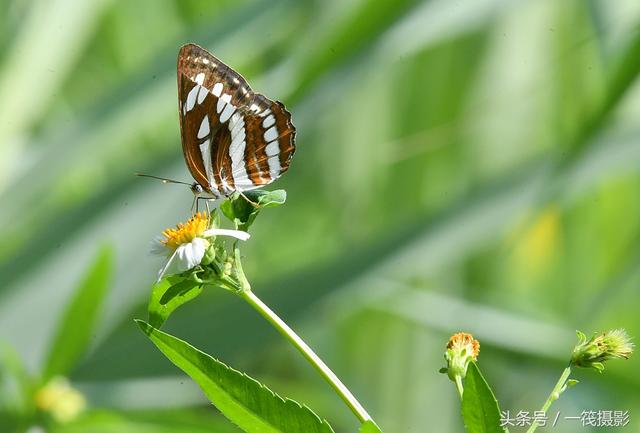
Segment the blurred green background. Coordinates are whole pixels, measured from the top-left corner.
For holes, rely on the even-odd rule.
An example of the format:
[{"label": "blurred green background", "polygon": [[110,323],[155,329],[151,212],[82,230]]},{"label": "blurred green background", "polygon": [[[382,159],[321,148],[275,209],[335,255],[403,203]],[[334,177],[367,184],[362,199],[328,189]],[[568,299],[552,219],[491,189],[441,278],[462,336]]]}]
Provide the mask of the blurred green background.
[{"label": "blurred green background", "polygon": [[[243,74],[256,90],[286,103],[296,123],[298,150],[288,173],[273,186],[288,190],[288,205],[263,213],[244,248],[247,271],[256,292],[299,331],[355,393],[386,432],[462,432],[455,386],[437,372],[448,336],[459,330],[471,331],[482,343],[480,363],[504,410],[537,410],[565,365],[578,328],[588,333],[618,327],[640,336],[640,142],[640,3],[636,0],[443,0],[189,1],[121,0],[2,0],[0,12],[0,340],[17,352],[32,373],[41,368],[61,317],[77,285],[104,243],[113,247],[115,267],[89,352],[68,376],[87,398],[90,410],[73,423],[56,428],[60,432],[237,432],[207,403],[199,389],[152,346],[133,324],[133,317],[146,317],[145,305],[160,262],[148,254],[150,240],[162,230],[189,216],[192,196],[187,188],[133,177],[136,171],[191,181],[182,157],[177,113],[176,56],[180,45],[196,41]],[[279,393],[307,403],[342,432],[357,430],[351,414],[301,357],[238,298],[213,290],[172,315],[166,329],[235,367],[246,371]],[[584,410],[629,410],[631,423],[623,431],[640,431],[640,356],[625,362],[610,362],[604,375],[578,370],[579,384],[552,408],[574,417]],[[4,364],[0,397],[6,407],[15,406],[15,392]],[[585,431],[578,421],[561,421],[553,432]]]}]

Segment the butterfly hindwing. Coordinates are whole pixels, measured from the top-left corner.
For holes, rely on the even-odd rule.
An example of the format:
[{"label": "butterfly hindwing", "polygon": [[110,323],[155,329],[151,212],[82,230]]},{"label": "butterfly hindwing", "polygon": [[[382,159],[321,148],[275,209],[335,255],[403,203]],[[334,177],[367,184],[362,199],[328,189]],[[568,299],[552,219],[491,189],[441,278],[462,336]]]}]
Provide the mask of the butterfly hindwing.
[{"label": "butterfly hindwing", "polygon": [[[237,188],[245,190],[261,186],[270,183],[279,177],[288,169],[295,147],[293,143],[295,132],[290,120],[290,115],[281,103],[269,101],[270,107],[259,114],[252,113],[244,117],[245,124],[244,157],[243,161],[236,160],[233,173]],[[238,147],[236,151],[238,156],[242,147]]]},{"label": "butterfly hindwing", "polygon": [[183,150],[186,162],[195,180],[206,190],[216,197],[230,194],[235,191],[246,191],[272,182],[287,170],[295,149],[295,129],[291,121],[291,116],[282,103],[272,101],[262,95],[253,92],[242,76],[197,45],[189,44],[181,48],[178,60],[178,91]]}]

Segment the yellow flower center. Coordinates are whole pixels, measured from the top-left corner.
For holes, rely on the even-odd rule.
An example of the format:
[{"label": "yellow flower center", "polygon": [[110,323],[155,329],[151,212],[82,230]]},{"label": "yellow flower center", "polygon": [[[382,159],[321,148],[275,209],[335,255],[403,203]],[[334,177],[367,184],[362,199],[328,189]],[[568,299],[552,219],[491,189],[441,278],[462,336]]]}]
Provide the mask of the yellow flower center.
[{"label": "yellow flower center", "polygon": [[195,237],[202,237],[203,233],[207,230],[209,223],[208,217],[203,213],[198,212],[185,223],[180,223],[176,225],[176,228],[169,228],[163,231],[164,239],[161,241],[165,246],[173,251],[175,251],[180,245],[191,242]]}]

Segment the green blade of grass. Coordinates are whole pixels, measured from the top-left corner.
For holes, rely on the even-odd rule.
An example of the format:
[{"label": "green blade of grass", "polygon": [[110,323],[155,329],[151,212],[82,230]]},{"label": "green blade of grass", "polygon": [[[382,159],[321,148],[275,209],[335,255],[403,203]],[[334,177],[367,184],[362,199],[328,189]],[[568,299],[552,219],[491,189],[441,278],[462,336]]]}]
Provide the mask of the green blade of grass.
[{"label": "green blade of grass", "polygon": [[43,373],[43,379],[47,379],[57,375],[67,375],[84,353],[89,343],[99,316],[101,307],[108,290],[110,277],[112,272],[112,251],[110,247],[105,246],[100,251],[81,283],[76,290],[74,296],[63,315],[54,337],[51,342],[48,356]]}]

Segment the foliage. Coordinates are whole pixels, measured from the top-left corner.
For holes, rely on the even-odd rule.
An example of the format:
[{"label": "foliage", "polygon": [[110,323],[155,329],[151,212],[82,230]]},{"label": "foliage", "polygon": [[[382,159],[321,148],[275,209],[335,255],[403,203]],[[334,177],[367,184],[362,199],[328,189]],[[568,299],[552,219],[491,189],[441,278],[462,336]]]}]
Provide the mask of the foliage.
[{"label": "foliage", "polygon": [[57,332],[51,343],[49,355],[44,370],[43,380],[47,380],[55,376],[69,374],[72,367],[77,364],[86,350],[96,326],[110,282],[111,275],[113,271],[113,253],[109,247],[104,247],[101,251],[82,282],[76,290],[75,295],[61,319]]},{"label": "foliage", "polygon": [[[254,289],[328,356],[332,366],[366,403],[384,430],[403,432],[428,424],[434,431],[461,432],[462,422],[441,415],[458,412],[458,402],[433,391],[443,383],[432,371],[439,366],[442,341],[458,328],[473,332],[484,344],[483,371],[505,398],[502,408],[516,413],[531,404],[512,392],[514,376],[531,395],[546,395],[549,383],[539,379],[566,365],[564,354],[576,328],[607,329],[622,327],[639,336],[640,222],[637,73],[640,12],[638,1],[568,0],[463,2],[432,1],[374,2],[217,1],[152,2],[56,0],[52,2],[0,2],[0,313],[0,338],[14,348],[30,371],[42,371],[72,288],[98,244],[105,239],[114,247],[115,273],[100,325],[91,334],[91,346],[70,372],[71,381],[83,389],[92,408],[110,407],[110,412],[90,419],[94,431],[124,431],[165,432],[169,428],[153,420],[172,407],[198,415],[207,403],[187,391],[187,382],[132,329],[131,317],[141,317],[159,263],[145,255],[146,245],[160,230],[189,215],[192,197],[186,188],[137,179],[131,174],[143,172],[191,181],[182,159],[176,106],[175,57],[180,44],[197,41],[243,74],[255,89],[286,104],[298,130],[298,149],[287,174],[273,186],[288,190],[288,206],[263,214],[243,252]],[[183,304],[172,319],[170,331],[241,368],[328,417],[337,431],[353,431],[342,408],[281,343],[236,298],[204,290],[200,302]],[[585,398],[607,408],[640,407],[638,357],[595,377],[580,370],[583,385],[562,397],[565,405],[583,410]],[[2,382],[11,375],[3,361]],[[211,429],[224,431],[224,420]]]},{"label": "foliage", "polygon": [[54,427],[61,419],[77,418],[85,408],[84,397],[68,384],[64,376],[70,374],[88,350],[92,334],[95,330],[104,300],[108,292],[113,272],[113,254],[110,246],[103,246],[90,266],[81,282],[75,289],[64,314],[57,325],[47,359],[42,371],[37,374],[30,373],[21,357],[9,346],[0,347],[0,378],[2,378],[0,389],[0,427],[7,432],[20,432],[37,424]]},{"label": "foliage", "polygon": [[227,218],[229,218],[240,230],[247,231],[255,220],[261,209],[278,206],[284,204],[286,200],[286,192],[282,190],[269,191],[255,190],[244,193],[244,195],[237,195],[229,200],[225,200],[221,206],[221,210]]},{"label": "foliage", "polygon": [[148,308],[149,312],[149,323],[153,326],[159,328],[165,321],[173,311],[185,303],[193,299],[202,293],[203,285],[195,284],[190,280],[185,277],[176,275],[171,275],[166,277],[154,284]]},{"label": "foliage", "polygon": [[462,402],[462,413],[464,420],[465,428],[468,433],[504,433],[505,429],[500,426],[501,413],[496,399],[488,384],[482,375],[476,363],[472,361],[468,368]]},{"label": "foliage", "polygon": [[366,421],[366,422],[362,424],[360,429],[360,433],[382,433],[381,431],[376,424],[372,421]]},{"label": "foliage", "polygon": [[309,409],[291,400],[282,398],[255,380],[240,372],[232,369],[221,362],[181,340],[160,331],[142,321],[137,321],[140,327],[157,347],[175,364],[186,372],[200,385],[207,396],[226,417],[245,431],[251,433],[263,432],[268,433],[328,433],[333,431],[327,422],[322,420]]}]

